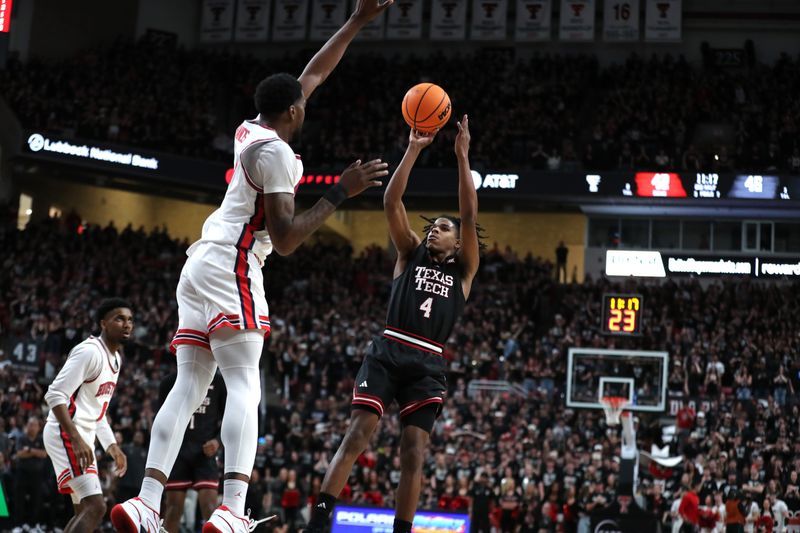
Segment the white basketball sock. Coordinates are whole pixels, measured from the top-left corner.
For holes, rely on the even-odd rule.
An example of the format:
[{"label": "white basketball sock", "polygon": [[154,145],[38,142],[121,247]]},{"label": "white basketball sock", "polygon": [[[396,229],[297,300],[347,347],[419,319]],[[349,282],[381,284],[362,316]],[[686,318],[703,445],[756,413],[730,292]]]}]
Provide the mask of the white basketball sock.
[{"label": "white basketball sock", "polygon": [[149,507],[159,512],[161,503],[162,495],[164,488],[162,484],[153,478],[149,477],[144,477],[139,495],[138,497]]},{"label": "white basketball sock", "polygon": [[248,483],[244,481],[236,479],[226,479],[224,482],[223,505],[227,506],[234,514],[240,517],[244,516],[244,509],[247,491],[248,487]]}]

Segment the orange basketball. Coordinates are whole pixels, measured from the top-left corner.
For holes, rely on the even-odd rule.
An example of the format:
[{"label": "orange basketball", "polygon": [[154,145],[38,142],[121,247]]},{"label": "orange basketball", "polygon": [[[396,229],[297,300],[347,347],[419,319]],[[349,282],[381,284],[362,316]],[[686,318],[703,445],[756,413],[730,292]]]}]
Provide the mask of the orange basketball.
[{"label": "orange basketball", "polygon": [[402,111],[405,121],[411,128],[423,133],[432,133],[445,125],[451,114],[451,104],[449,96],[441,87],[432,83],[421,83],[411,88],[406,94],[402,103]]}]

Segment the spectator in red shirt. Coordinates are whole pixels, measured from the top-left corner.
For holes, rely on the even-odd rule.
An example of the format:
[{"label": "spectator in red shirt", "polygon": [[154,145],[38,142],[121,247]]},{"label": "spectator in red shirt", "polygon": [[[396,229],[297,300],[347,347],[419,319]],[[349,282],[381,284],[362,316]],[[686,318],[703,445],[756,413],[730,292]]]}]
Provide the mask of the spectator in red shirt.
[{"label": "spectator in red shirt", "polygon": [[684,522],[680,533],[695,533],[700,523],[699,493],[702,488],[703,483],[702,478],[699,474],[696,474],[692,480],[690,488],[682,497],[679,507],[679,513]]},{"label": "spectator in red shirt", "polygon": [[691,431],[695,425],[696,412],[691,406],[687,404],[678,411],[676,415],[676,424],[679,431]]}]

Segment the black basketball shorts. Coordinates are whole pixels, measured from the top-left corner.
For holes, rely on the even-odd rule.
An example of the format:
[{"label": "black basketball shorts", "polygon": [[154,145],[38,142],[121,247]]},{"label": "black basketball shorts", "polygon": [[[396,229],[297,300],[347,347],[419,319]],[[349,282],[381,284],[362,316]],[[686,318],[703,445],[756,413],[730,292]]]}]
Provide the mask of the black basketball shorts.
[{"label": "black basketball shorts", "polygon": [[[447,388],[445,373],[446,365],[445,361],[441,356],[428,353],[400,344],[385,338],[375,337],[356,376],[352,402],[352,408],[369,410],[382,417],[385,410],[395,399],[399,405],[401,422],[406,425],[414,425],[430,432],[441,408]],[[430,416],[422,415],[430,412]]]},{"label": "black basketball shorts", "polygon": [[208,489],[217,490],[219,485],[219,469],[217,464],[216,457],[209,457],[204,454],[201,446],[197,444],[195,453],[188,454],[182,449],[177,458],[166,485],[166,490],[185,491],[191,488],[198,490]]}]

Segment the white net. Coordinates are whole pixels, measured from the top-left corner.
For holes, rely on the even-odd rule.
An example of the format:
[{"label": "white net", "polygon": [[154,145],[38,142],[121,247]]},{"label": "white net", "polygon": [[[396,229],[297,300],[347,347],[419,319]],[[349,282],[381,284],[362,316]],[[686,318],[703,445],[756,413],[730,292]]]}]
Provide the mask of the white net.
[{"label": "white net", "polygon": [[623,397],[604,397],[600,399],[606,417],[606,421],[609,426],[616,426],[620,424],[620,418],[623,410],[629,403],[628,399]]}]

